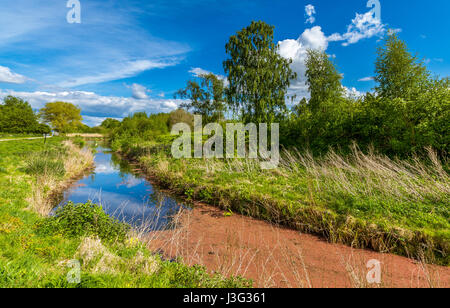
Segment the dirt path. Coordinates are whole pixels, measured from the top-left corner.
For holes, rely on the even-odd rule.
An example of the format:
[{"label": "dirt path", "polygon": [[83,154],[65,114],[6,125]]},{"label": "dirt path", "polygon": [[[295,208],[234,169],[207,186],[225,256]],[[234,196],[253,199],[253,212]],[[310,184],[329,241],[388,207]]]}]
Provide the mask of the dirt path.
[{"label": "dirt path", "polygon": [[[0,142],[10,141],[27,140],[43,139],[46,137],[28,137],[26,138],[22,138],[6,139],[0,139]],[[51,136],[47,136],[47,139],[53,137]]]},{"label": "dirt path", "polygon": [[[202,264],[212,271],[217,271],[227,275],[241,275],[254,280],[257,287],[404,287],[450,287],[450,268],[424,265],[407,258],[365,250],[353,249],[347,246],[327,243],[318,237],[283,228],[279,228],[265,222],[238,215],[225,217],[220,209],[197,203],[194,209],[180,214],[178,218],[179,228],[173,231],[156,232],[148,236],[149,249],[159,250],[169,258],[181,256],[187,264]],[[367,262],[374,259],[381,262],[381,285],[368,285],[366,277],[369,270],[366,266]]]}]

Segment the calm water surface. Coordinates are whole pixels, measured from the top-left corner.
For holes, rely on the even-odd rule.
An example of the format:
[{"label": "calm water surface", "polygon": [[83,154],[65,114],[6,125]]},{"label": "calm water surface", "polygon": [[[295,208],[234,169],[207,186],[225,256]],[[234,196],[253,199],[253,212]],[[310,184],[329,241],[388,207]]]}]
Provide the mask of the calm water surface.
[{"label": "calm water surface", "polygon": [[107,148],[99,147],[95,156],[95,170],[74,185],[64,193],[63,200],[59,206],[62,206],[69,201],[76,203],[85,203],[89,201],[101,205],[106,212],[120,220],[131,224],[135,226],[140,226],[144,223],[155,230],[163,229],[171,226],[172,216],[177,213],[183,205],[173,198],[160,191],[139,174],[133,171],[129,164]]}]

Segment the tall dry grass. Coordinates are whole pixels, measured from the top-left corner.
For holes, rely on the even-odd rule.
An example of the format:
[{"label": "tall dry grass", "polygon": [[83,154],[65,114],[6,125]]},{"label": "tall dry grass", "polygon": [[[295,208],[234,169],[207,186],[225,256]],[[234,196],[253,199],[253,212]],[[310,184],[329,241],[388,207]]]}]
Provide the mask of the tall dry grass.
[{"label": "tall dry grass", "polygon": [[450,185],[449,176],[444,166],[448,166],[447,161],[439,159],[435,151],[427,148],[427,157],[413,157],[403,160],[390,158],[372,151],[363,152],[355,144],[348,155],[341,155],[333,151],[322,157],[315,157],[311,154],[295,151],[283,151],[279,167],[273,170],[261,170],[259,161],[254,159],[195,159],[177,160],[161,155],[155,159],[150,156],[141,158],[141,162],[149,173],[153,174],[161,185],[194,200],[202,201],[251,216],[294,228],[300,231],[321,235],[331,242],[342,243],[360,248],[369,248],[383,252],[392,252],[417,259],[420,249],[427,249],[429,262],[446,263],[450,247],[445,227],[450,201]]},{"label": "tall dry grass", "polygon": [[[450,178],[443,166],[446,162],[442,162],[435,151],[431,148],[426,149],[427,155],[426,159],[415,156],[407,160],[392,159],[384,155],[376,154],[372,149],[367,153],[362,152],[357,146],[353,144],[350,154],[343,156],[331,150],[322,158],[315,157],[310,153],[301,153],[297,150],[283,151],[279,167],[273,170],[265,171],[260,169],[260,161],[253,159],[229,159],[221,160],[215,159],[195,160],[189,163],[188,169],[193,165],[198,169],[204,170],[207,175],[213,175],[218,172],[241,173],[252,175],[270,173],[271,175],[295,178],[299,176],[309,179],[313,185],[314,192],[344,192],[351,195],[366,197],[387,197],[402,201],[420,202],[428,200],[439,202],[450,201]],[[167,172],[167,162],[158,162],[166,167],[162,171]]]},{"label": "tall dry grass", "polygon": [[[63,144],[66,150],[65,154],[60,152],[51,154],[56,157],[50,158],[54,161],[59,161],[63,162],[64,168],[64,175],[62,178],[47,168],[43,168],[39,174],[35,174],[35,179],[32,184],[32,191],[31,195],[28,199],[30,209],[42,216],[48,216],[54,207],[54,201],[52,197],[56,194],[61,192],[74,178],[83,174],[89,167],[93,165],[93,153],[87,149],[81,149],[77,147],[70,141],[64,141]],[[40,159],[46,160],[45,156]]]},{"label": "tall dry grass", "polygon": [[427,148],[427,163],[417,157],[413,157],[409,160],[395,160],[383,155],[375,154],[372,150],[365,154],[354,144],[350,155],[342,156],[331,150],[323,159],[316,159],[310,153],[302,154],[296,151],[292,152],[285,151],[281,163],[281,167],[291,173],[304,175],[313,180],[315,192],[327,191],[342,192],[355,196],[370,197],[379,197],[394,198],[399,201],[421,202],[426,200],[438,202],[448,201],[450,193],[450,179],[435,151],[431,148]]}]

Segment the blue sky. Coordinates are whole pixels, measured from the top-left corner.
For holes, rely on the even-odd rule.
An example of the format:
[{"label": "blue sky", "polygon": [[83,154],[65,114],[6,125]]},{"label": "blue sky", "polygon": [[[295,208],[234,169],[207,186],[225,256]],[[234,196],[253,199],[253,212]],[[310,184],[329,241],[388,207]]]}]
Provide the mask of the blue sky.
[{"label": "blue sky", "polygon": [[374,70],[375,52],[382,36],[390,29],[399,32],[400,37],[406,41],[410,49],[424,59],[431,72],[442,77],[449,76],[450,68],[449,12],[450,4],[449,0],[438,0],[430,2],[411,0],[379,0],[381,7],[381,21],[367,5],[367,0],[326,1],[322,0],[271,1],[261,0],[190,0],[154,1],[134,0],[81,0],[81,23],[67,23],[66,16],[70,9],[66,7],[67,0],[0,0],[3,4],[0,13],[0,97],[12,94],[28,100],[36,110],[47,102],[59,100],[68,101],[81,106],[85,124],[96,125],[106,117],[121,118],[135,111],[166,112],[175,109],[181,102],[174,99],[172,94],[196,74],[207,71],[223,76],[222,62],[226,57],[224,46],[231,35],[248,25],[253,20],[262,20],[275,26],[275,41],[280,43],[280,55],[293,59],[293,69],[299,73],[299,79],[292,82],[290,93],[295,93],[300,98],[308,95],[304,82],[304,56],[307,48],[323,49],[334,58],[340,71],[344,75],[343,84],[355,95],[371,90],[375,84],[370,79]]}]

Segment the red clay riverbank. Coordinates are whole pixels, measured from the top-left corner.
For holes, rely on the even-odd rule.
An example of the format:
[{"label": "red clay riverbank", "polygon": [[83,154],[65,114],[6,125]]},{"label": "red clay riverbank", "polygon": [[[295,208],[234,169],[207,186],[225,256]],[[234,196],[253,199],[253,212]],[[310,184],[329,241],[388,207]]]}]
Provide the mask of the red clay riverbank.
[{"label": "red clay riverbank", "polygon": [[[367,250],[355,249],[342,245],[329,243],[318,237],[283,228],[276,227],[266,222],[238,215],[226,217],[220,209],[197,203],[194,209],[180,214],[179,219],[180,227],[175,230],[154,233],[149,236],[149,249],[162,251],[164,255],[171,258],[182,257],[185,263],[205,265],[210,271],[215,271],[228,275],[240,275],[254,280],[257,287],[416,287],[450,287],[450,268],[422,264],[410,259],[396,255],[379,253]],[[381,262],[382,281],[381,285],[368,285],[366,278],[368,271],[366,263],[373,258]]]}]

